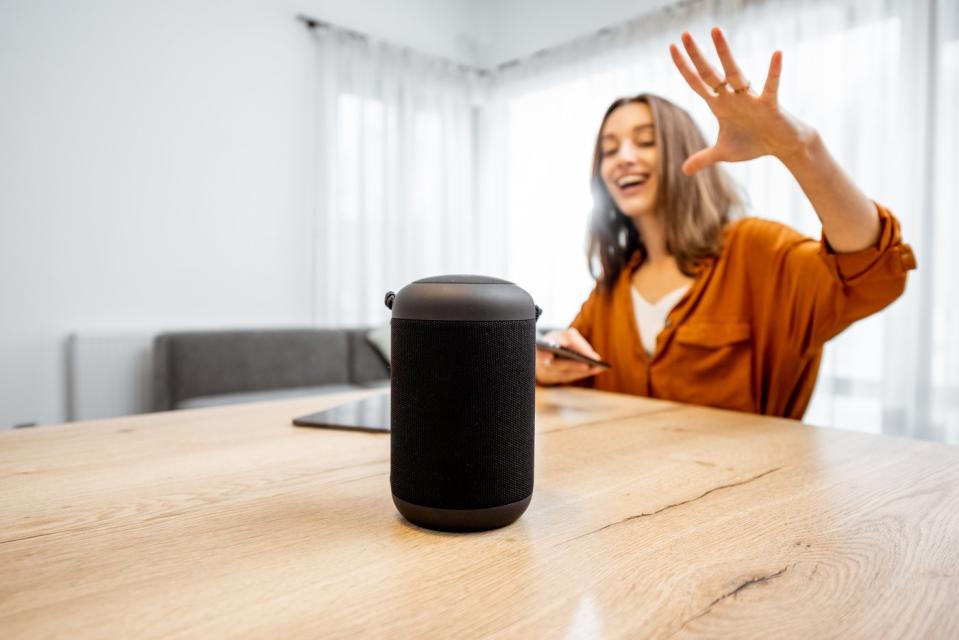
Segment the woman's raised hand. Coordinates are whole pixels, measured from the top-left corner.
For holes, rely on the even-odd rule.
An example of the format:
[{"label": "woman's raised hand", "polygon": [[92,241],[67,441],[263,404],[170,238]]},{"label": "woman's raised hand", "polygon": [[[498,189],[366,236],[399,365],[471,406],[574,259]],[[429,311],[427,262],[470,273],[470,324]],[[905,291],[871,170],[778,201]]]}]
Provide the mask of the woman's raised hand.
[{"label": "woman's raised hand", "polygon": [[[551,352],[536,350],[536,381],[541,384],[548,385],[567,383],[600,373],[604,368],[556,356]],[[561,346],[595,359],[601,359],[585,338],[574,327],[564,330],[558,330],[547,333],[544,338]]]},{"label": "woman's raised hand", "polygon": [[801,154],[810,140],[816,136],[816,131],[779,108],[778,92],[782,63],[782,52],[777,50],[772,55],[766,80],[761,93],[757,94],[736,63],[723,33],[717,26],[710,32],[726,77],[720,76],[704,57],[689,32],[682,33],[682,41],[687,53],[695,68],[691,67],[686,58],[675,44],[669,45],[672,59],[690,87],[705,100],[720,124],[716,144],[691,155],[681,167],[688,176],[719,161],[733,162],[748,160],[765,155],[772,155],[785,161],[796,154]]}]

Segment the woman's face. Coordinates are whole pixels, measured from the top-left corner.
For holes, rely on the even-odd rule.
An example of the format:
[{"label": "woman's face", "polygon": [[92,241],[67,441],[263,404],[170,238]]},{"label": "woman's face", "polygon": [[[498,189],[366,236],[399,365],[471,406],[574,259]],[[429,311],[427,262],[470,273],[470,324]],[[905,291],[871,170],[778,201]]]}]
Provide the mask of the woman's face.
[{"label": "woman's face", "polygon": [[658,157],[652,112],[646,103],[634,102],[616,108],[608,117],[601,131],[601,156],[600,173],[604,184],[616,205],[626,216],[633,217],[654,213],[658,183]]}]

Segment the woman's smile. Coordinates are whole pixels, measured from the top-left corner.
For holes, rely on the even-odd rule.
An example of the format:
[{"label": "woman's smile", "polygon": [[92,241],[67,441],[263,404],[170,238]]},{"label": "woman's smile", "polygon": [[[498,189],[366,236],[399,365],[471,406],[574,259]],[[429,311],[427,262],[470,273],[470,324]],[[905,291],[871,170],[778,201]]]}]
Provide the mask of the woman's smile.
[{"label": "woman's smile", "polygon": [[616,184],[620,193],[624,196],[627,197],[641,193],[649,181],[650,174],[647,171],[642,173],[629,173],[622,176],[616,180]]}]

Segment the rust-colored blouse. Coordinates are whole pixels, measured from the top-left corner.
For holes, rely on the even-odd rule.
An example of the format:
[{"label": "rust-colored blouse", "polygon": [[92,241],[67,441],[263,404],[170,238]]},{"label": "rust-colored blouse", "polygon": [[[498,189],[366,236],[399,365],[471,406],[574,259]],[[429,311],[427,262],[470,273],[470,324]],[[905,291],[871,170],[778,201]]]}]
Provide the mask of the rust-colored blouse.
[{"label": "rust-colored blouse", "polygon": [[699,263],[693,284],[668,316],[651,357],[642,349],[630,291],[633,273],[641,261],[636,253],[608,294],[594,289],[571,324],[613,368],[573,384],[579,386],[791,418],[801,419],[814,389],[824,343],[850,325],[890,304],[904,289],[907,272],[917,266],[911,248],[901,242],[899,224],[889,211],[877,204],[881,225],[877,245],[854,253],[836,254],[824,238],[817,242],[780,223],[757,218],[744,218],[726,225],[722,253]]}]

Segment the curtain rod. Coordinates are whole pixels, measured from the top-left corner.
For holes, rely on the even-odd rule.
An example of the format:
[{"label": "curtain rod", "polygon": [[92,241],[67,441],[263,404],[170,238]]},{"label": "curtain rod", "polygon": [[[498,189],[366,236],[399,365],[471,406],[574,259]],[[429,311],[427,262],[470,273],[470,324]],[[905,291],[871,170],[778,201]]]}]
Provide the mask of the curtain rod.
[{"label": "curtain rod", "polygon": [[[296,19],[304,24],[309,30],[320,29],[327,29],[367,42],[373,41],[373,36],[345,27],[298,13]],[[392,47],[419,55],[428,57],[477,75],[486,76],[491,73],[491,69],[484,68],[452,60],[446,57],[421,51],[408,46],[396,44],[382,39],[378,39]]]}]

